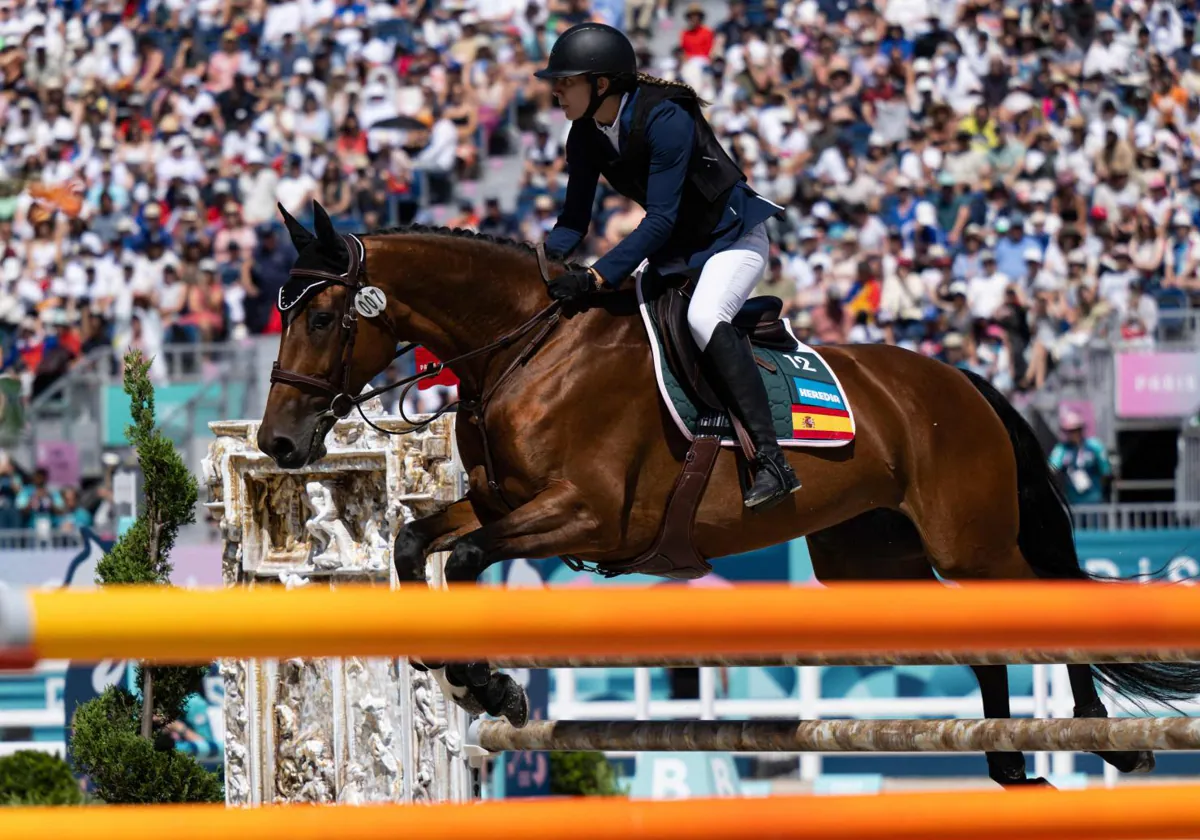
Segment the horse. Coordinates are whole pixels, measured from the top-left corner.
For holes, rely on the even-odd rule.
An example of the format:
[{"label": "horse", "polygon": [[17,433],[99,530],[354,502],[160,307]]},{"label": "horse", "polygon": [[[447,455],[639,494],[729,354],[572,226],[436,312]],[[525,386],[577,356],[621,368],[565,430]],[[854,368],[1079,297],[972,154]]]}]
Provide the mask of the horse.
[{"label": "horse", "polygon": [[[413,226],[342,237],[318,203],[311,233],[279,207],[299,257],[279,306],[287,311],[271,385],[257,445],[282,468],[301,468],[323,457],[325,435],[355,404],[364,388],[392,362],[399,341],[418,343],[445,361],[461,381],[455,433],[469,488],[464,498],[404,526],[395,538],[394,561],[401,580],[424,581],[427,555],[446,550],[445,580],[474,583],[485,569],[507,559],[573,556],[604,572],[652,545],[689,446],[672,421],[657,390],[652,351],[630,290],[599,292],[571,311],[549,303],[544,278],[566,269],[528,245],[458,230]],[[1078,562],[1068,504],[1033,431],[1015,408],[983,378],[919,354],[886,344],[820,347],[854,407],[855,441],[839,448],[790,449],[786,455],[804,486],[777,507],[757,513],[742,507],[738,452],[721,450],[695,514],[693,544],[702,557],[723,557],[806,537],[816,578],[827,586],[849,581],[1091,580]],[[1200,664],[1068,665],[1076,717],[1107,717],[1096,682],[1135,702],[1171,703],[1200,694]],[[524,724],[528,713],[520,687],[485,663],[427,663],[462,706]],[[1008,678],[1005,665],[975,665],[985,718],[1010,717]],[[1003,786],[1048,783],[1028,776],[1021,752],[987,753],[988,776]],[[1152,752],[1123,751],[1098,754],[1124,773],[1153,769]]]}]

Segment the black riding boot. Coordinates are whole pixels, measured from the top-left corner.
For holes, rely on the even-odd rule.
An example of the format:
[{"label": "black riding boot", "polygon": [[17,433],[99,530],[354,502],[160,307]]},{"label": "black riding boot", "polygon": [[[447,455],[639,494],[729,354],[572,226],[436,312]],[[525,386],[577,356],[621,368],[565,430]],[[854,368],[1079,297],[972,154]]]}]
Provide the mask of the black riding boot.
[{"label": "black riding boot", "polygon": [[720,389],[729,409],[737,414],[749,435],[756,451],[754,480],[744,497],[745,507],[765,510],[782,500],[801,486],[777,441],[767,393],[759,374],[749,344],[732,325],[722,322],[716,328],[705,350],[705,356],[711,369],[720,379]]}]

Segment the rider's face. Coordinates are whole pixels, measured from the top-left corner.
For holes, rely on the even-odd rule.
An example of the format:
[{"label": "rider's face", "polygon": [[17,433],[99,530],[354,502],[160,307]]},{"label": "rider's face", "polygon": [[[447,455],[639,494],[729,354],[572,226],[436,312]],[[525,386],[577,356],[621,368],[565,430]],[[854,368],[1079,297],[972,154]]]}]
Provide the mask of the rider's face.
[{"label": "rider's face", "polygon": [[[585,76],[573,76],[554,80],[552,92],[567,119],[573,121],[579,119],[586,113],[591,97],[591,88]],[[601,79],[600,85],[604,84],[606,80]]]}]

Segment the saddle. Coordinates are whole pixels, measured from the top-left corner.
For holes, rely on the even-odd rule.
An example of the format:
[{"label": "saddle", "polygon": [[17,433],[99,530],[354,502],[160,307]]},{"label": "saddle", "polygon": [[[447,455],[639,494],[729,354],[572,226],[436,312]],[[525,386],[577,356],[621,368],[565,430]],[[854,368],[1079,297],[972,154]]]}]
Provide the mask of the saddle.
[{"label": "saddle", "polygon": [[[727,408],[708,379],[701,353],[692,336],[687,321],[687,314],[694,282],[686,276],[670,278],[657,278],[652,282],[662,286],[648,290],[648,295],[657,295],[653,304],[662,333],[662,342],[668,365],[688,391],[690,396],[700,404],[715,411],[722,412]],[[759,296],[748,300],[730,323],[754,346],[787,352],[795,349],[796,341],[781,319],[782,301],[776,296]],[[757,356],[756,361],[768,370],[774,370],[774,364]]]}]

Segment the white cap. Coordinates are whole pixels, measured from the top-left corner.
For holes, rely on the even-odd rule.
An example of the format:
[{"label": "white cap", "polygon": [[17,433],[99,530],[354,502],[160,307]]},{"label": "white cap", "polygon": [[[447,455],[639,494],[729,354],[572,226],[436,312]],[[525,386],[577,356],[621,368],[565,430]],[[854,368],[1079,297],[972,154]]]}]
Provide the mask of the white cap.
[{"label": "white cap", "polygon": [[1192,224],[1192,220],[1189,214],[1184,210],[1177,210],[1172,217],[1172,226],[1186,226],[1190,227]]},{"label": "white cap", "polygon": [[1040,249],[1035,247],[1030,247],[1025,250],[1023,256],[1025,261],[1041,264],[1042,260],[1042,255]]},{"label": "white cap", "polygon": [[304,57],[300,57],[295,60],[293,64],[293,73],[307,75],[312,73],[314,68],[311,59]]},{"label": "white cap", "polygon": [[261,150],[257,147],[253,147],[248,149],[244,156],[246,164],[265,164],[266,160],[265,156]]},{"label": "white cap", "polygon": [[759,65],[767,62],[770,56],[770,48],[762,41],[756,39],[748,43],[746,47],[747,60],[750,64]]},{"label": "white cap", "polygon": [[916,206],[915,217],[915,221],[918,226],[929,227],[935,227],[937,223],[935,208],[927,202],[921,202]]},{"label": "white cap", "polygon": [[929,76],[922,76],[915,82],[915,87],[917,91],[922,93],[929,92],[934,90],[934,82]]}]

